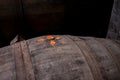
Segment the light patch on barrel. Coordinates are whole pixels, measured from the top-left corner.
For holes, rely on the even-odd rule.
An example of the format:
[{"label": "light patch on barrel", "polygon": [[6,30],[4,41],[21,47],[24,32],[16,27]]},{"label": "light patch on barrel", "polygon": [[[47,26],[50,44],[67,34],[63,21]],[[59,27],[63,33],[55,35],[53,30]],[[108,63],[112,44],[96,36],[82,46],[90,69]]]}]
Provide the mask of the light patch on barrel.
[{"label": "light patch on barrel", "polygon": [[61,40],[61,38],[59,37],[54,38],[57,40]]},{"label": "light patch on barrel", "polygon": [[57,36],[57,37],[50,35],[48,36],[44,37],[46,38],[42,38],[38,40],[37,41],[37,42],[42,43],[46,41],[47,40],[48,40],[50,45],[54,46],[55,45],[57,40],[61,40],[61,38]]},{"label": "light patch on barrel", "polygon": [[45,41],[45,39],[39,39],[38,42],[41,43]]},{"label": "light patch on barrel", "polygon": [[46,37],[48,40],[51,40],[55,38],[56,37],[54,37],[50,35]]},{"label": "light patch on barrel", "polygon": [[53,47],[56,43],[54,40],[51,40],[50,43]]}]

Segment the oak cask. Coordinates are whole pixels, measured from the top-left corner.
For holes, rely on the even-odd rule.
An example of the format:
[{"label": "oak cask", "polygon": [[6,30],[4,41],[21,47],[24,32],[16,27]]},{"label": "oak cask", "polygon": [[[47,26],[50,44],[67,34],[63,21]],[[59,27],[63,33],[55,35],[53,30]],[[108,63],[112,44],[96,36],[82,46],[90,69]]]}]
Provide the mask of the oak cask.
[{"label": "oak cask", "polygon": [[[0,80],[120,80],[120,41],[113,40],[100,38],[90,37],[71,36],[69,35],[53,35],[53,37],[60,37],[60,39],[58,40],[53,38],[52,40],[54,40],[56,44],[52,45],[50,43],[51,40],[47,40],[45,36],[38,37],[24,41],[19,42],[14,44],[0,49]],[[39,38],[43,40],[43,42],[38,42]]]}]

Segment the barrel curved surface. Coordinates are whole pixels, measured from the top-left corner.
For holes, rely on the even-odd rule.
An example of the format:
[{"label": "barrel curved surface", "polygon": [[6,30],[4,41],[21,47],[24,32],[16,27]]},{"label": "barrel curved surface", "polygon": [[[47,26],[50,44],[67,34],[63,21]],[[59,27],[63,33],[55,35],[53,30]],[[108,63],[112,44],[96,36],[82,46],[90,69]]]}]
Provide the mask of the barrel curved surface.
[{"label": "barrel curved surface", "polygon": [[62,39],[58,40],[55,40],[56,44],[54,46],[50,45],[49,40],[47,40],[43,42],[38,42],[39,39],[43,39],[47,36],[43,36],[31,39],[13,44],[13,45],[5,47],[0,49],[0,80],[120,80],[120,41],[98,38],[88,37],[84,37],[65,35],[53,35],[54,37],[58,36]]}]

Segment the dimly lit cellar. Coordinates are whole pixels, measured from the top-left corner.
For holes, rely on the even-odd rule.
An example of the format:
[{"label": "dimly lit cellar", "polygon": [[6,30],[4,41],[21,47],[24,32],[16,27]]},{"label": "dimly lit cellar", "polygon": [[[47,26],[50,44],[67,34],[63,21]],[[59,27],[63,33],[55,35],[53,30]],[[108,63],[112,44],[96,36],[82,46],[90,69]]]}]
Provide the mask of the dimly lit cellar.
[{"label": "dimly lit cellar", "polygon": [[0,0],[0,80],[120,80],[120,0],[63,0]]},{"label": "dimly lit cellar", "polygon": [[0,3],[0,45],[1,47],[9,44],[12,39],[17,35],[18,35],[26,39],[32,38],[38,36],[50,34],[67,34],[81,36],[92,36],[105,38],[107,33],[113,4],[113,0],[106,1],[98,0],[1,0]]}]

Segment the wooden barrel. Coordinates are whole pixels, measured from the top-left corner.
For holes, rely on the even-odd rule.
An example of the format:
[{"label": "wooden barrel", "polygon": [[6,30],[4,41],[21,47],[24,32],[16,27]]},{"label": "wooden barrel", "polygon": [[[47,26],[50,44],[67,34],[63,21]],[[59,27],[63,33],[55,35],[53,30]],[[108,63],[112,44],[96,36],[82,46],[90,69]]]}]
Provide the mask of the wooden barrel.
[{"label": "wooden barrel", "polygon": [[[55,41],[56,44],[52,45],[50,44],[50,40],[46,39],[46,36],[39,37],[20,42],[14,44],[0,49],[0,80],[120,80],[120,41],[111,40],[107,39],[96,38],[90,37],[83,37],[66,35],[54,35],[54,37],[51,41]],[[56,39],[57,36],[61,38],[60,39]],[[37,41],[40,40],[40,42]]]}]

